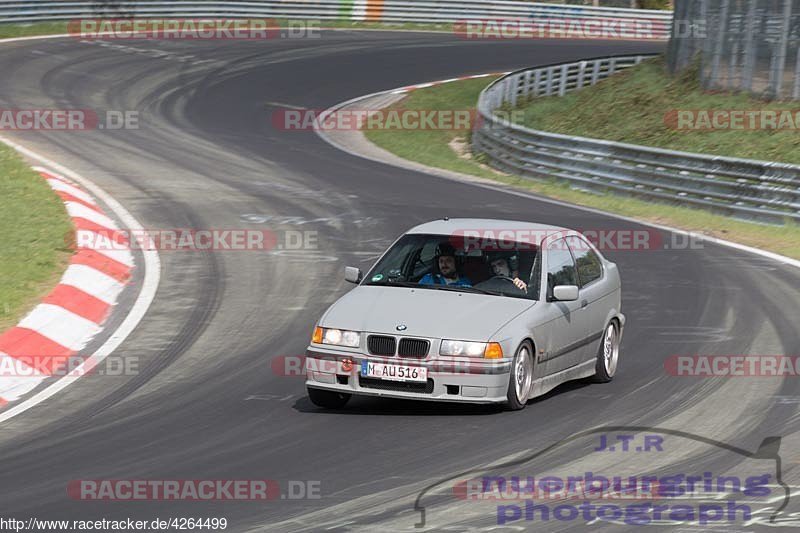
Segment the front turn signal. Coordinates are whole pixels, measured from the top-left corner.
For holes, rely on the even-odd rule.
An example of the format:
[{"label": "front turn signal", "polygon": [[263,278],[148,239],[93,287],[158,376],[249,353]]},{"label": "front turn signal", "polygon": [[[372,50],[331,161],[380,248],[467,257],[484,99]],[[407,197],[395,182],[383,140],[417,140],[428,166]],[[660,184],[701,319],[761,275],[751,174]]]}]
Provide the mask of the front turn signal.
[{"label": "front turn signal", "polygon": [[321,344],[323,340],[323,330],[321,327],[317,326],[314,330],[312,337],[312,343],[319,344]]},{"label": "front turn signal", "polygon": [[499,359],[503,358],[503,353],[501,345],[498,343],[493,342],[487,344],[484,353],[484,358],[489,359]]}]

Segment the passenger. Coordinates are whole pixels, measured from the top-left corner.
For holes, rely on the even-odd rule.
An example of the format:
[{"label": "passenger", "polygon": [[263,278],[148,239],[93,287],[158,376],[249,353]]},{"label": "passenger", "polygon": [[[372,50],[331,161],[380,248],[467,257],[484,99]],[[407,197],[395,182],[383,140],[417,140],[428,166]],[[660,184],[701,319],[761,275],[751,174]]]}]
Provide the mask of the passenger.
[{"label": "passenger", "polygon": [[519,273],[517,269],[517,259],[516,255],[500,255],[492,259],[490,263],[493,275],[511,279],[516,287],[527,293],[527,289],[528,285],[518,277]]},{"label": "passenger", "polygon": [[422,277],[418,283],[422,285],[442,285],[472,287],[472,283],[465,277],[463,277],[458,273],[455,254],[455,250],[451,244],[443,243],[437,247],[435,259],[438,265],[439,273],[429,273]]}]

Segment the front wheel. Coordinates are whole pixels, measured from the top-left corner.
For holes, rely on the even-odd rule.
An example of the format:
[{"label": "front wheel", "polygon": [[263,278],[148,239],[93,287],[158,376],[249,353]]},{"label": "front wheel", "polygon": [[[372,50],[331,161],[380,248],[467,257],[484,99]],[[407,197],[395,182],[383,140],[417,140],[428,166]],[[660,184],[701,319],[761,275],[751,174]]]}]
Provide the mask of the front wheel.
[{"label": "front wheel", "polygon": [[603,383],[610,382],[615,375],[618,363],[620,338],[619,329],[615,321],[611,321],[606,328],[598,352],[596,364],[596,372],[594,378],[595,382]]},{"label": "front wheel", "polygon": [[508,407],[512,410],[520,410],[525,407],[532,388],[533,378],[533,350],[530,342],[524,341],[517,350],[512,363],[507,394],[507,401]]},{"label": "front wheel", "polygon": [[336,409],[344,407],[350,399],[351,395],[349,394],[307,387],[307,390],[309,398],[313,404],[319,407],[330,409]]}]

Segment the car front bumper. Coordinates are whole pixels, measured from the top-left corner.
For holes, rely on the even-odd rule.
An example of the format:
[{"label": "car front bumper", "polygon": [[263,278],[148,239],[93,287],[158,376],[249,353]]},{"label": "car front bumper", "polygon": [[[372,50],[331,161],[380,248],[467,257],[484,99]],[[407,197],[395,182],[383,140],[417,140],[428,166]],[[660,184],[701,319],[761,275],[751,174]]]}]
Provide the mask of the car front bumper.
[{"label": "car front bumper", "polygon": [[[511,360],[488,360],[475,358],[474,360],[424,359],[368,356],[364,354],[322,349],[316,346],[307,350],[306,359],[306,387],[342,392],[350,394],[435,401],[444,401],[483,404],[506,402]],[[423,367],[428,368],[428,383],[394,381],[361,377],[359,370],[363,360],[381,363]]]}]

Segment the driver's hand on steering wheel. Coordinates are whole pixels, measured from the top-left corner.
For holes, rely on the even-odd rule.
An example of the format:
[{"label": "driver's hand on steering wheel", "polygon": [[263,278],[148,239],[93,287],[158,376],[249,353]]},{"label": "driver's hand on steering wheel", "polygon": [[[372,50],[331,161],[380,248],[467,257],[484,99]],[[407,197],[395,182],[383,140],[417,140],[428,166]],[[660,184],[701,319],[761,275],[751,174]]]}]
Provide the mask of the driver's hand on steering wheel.
[{"label": "driver's hand on steering wheel", "polygon": [[518,278],[513,278],[513,281],[516,287],[523,291],[527,293],[527,284],[522,280]]}]

